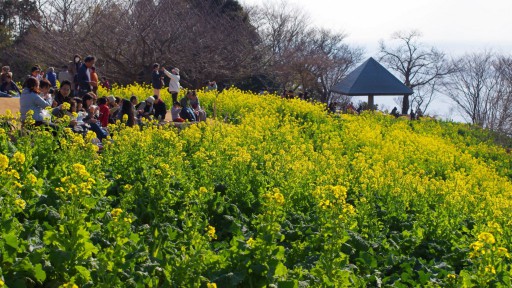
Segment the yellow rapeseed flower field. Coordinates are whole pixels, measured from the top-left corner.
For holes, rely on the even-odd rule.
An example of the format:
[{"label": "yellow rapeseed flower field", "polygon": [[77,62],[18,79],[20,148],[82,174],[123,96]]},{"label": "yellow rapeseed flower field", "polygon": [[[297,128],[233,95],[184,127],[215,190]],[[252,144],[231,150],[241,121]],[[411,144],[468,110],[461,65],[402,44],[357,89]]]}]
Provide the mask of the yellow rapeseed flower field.
[{"label": "yellow rapeseed flower field", "polygon": [[[259,95],[232,88],[222,91],[199,91],[198,96],[207,114],[207,121],[180,127],[167,123],[143,122],[140,126],[126,127],[121,121],[108,127],[110,134],[98,149],[92,132],[84,136],[74,133],[63,123],[54,133],[25,124],[22,130],[18,119],[9,114],[0,118],[0,212],[0,283],[8,287],[29,282],[36,286],[91,287],[300,287],[304,286],[319,287],[510,287],[512,267],[512,186],[511,155],[502,147],[493,144],[491,133],[470,125],[426,119],[411,121],[378,113],[365,112],[360,115],[327,115],[324,105],[295,99],[287,100],[274,95]],[[135,94],[141,101],[153,93],[149,86],[115,86],[108,92],[100,88],[100,96],[112,95],[128,98]],[[171,98],[165,90],[161,96],[169,108]]]}]

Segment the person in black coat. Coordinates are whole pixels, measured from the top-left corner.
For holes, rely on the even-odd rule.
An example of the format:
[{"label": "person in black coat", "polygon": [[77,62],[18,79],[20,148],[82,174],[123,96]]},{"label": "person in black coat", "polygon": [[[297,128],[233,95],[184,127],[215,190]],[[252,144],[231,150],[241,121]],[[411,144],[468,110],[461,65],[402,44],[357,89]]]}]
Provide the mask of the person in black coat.
[{"label": "person in black coat", "polygon": [[154,111],[154,117],[160,121],[166,120],[165,119],[167,112],[167,110],[165,102],[156,95],[152,96],[154,97],[155,101],[153,105]]},{"label": "person in black coat", "polygon": [[152,81],[151,81],[154,92],[153,94],[157,96],[160,96],[160,91],[163,87],[164,83],[163,78],[163,73],[160,73],[160,67],[158,63],[154,63],[153,66],[152,77]]}]

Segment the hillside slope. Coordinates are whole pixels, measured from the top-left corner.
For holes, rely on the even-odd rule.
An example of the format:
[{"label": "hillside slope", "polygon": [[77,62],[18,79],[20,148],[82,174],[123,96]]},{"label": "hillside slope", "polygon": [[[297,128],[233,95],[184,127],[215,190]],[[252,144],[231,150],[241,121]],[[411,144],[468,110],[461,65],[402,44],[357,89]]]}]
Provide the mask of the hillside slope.
[{"label": "hillside slope", "polygon": [[511,156],[504,149],[486,141],[486,132],[467,125],[432,120],[410,121],[376,113],[357,115],[327,115],[322,106],[298,100],[285,100],[269,95],[262,96],[231,89],[218,94],[213,92],[199,94],[203,106],[208,112],[210,120],[182,130],[148,123],[144,128],[126,128],[122,123],[111,127],[112,141],[106,141],[102,153],[98,154],[89,134],[85,139],[64,129],[56,139],[47,131],[33,131],[9,144],[6,133],[0,133],[0,182],[7,183],[1,191],[1,207],[0,244],[3,280],[10,286],[27,278],[42,285],[73,283],[83,286],[196,286],[241,287],[275,285],[280,287],[329,286],[455,286],[480,287],[492,285],[509,286],[512,206]]}]

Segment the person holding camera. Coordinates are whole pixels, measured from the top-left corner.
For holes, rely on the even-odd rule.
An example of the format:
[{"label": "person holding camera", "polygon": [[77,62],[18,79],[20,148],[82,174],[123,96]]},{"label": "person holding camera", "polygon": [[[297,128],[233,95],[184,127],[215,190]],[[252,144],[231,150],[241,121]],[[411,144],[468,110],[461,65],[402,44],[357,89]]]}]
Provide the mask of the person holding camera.
[{"label": "person holding camera", "polygon": [[177,102],[177,96],[180,91],[180,82],[179,84],[180,78],[179,73],[179,69],[177,68],[172,69],[171,72],[167,71],[163,66],[162,70],[166,76],[170,78],[169,85],[169,92],[171,93],[173,102]]}]

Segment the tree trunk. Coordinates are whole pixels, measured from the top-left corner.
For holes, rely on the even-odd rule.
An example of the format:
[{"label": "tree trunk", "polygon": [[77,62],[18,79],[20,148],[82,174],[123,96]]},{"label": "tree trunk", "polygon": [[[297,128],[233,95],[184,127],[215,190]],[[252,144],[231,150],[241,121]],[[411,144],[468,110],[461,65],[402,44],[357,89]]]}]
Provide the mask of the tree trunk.
[{"label": "tree trunk", "polygon": [[402,113],[403,115],[408,114],[409,106],[409,95],[405,95],[403,96],[402,109]]}]

